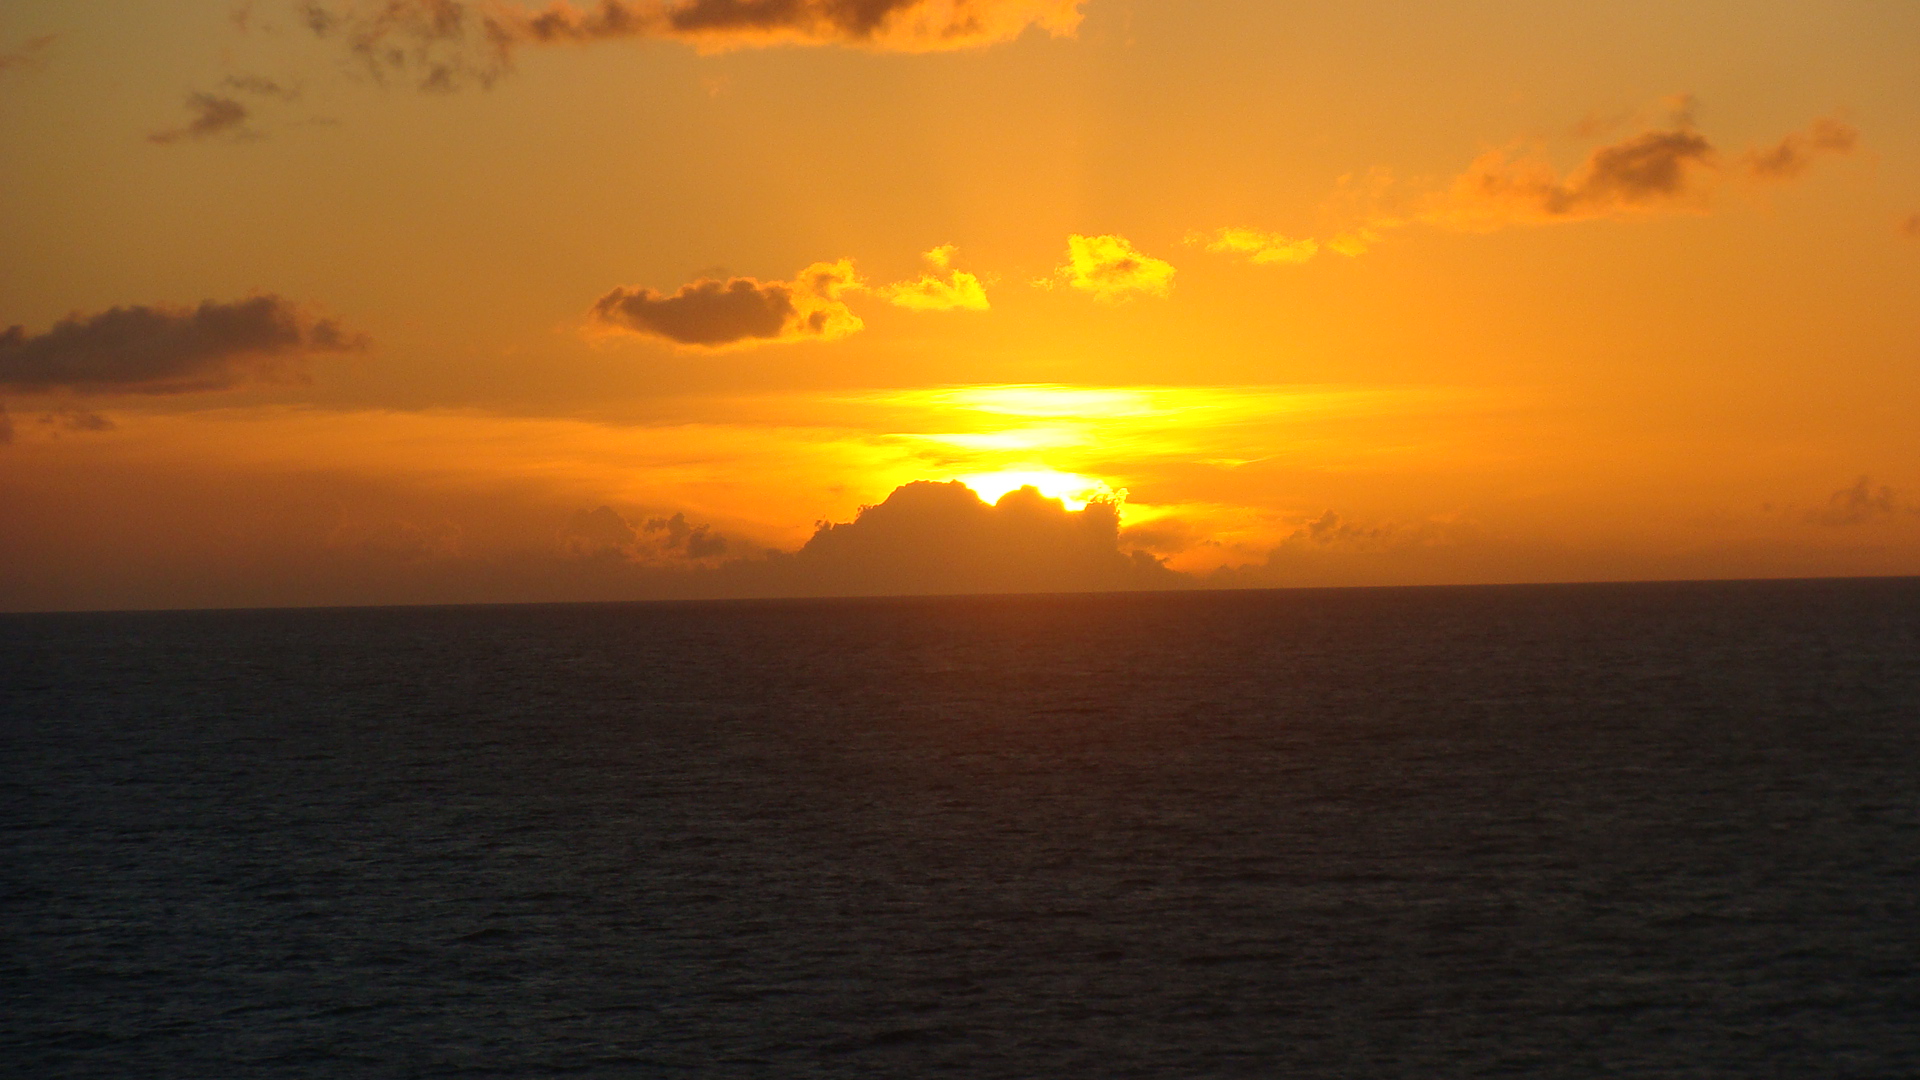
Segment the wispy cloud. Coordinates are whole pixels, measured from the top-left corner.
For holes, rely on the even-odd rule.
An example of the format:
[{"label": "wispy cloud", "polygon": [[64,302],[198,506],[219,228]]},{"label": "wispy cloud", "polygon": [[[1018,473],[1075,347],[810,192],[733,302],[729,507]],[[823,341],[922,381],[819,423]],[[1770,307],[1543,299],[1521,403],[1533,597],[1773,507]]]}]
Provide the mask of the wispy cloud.
[{"label": "wispy cloud", "polygon": [[255,135],[245,126],[250,114],[247,107],[236,99],[207,93],[196,92],[187,97],[186,106],[192,117],[184,125],[149,134],[148,141],[162,145],[169,145],[185,141],[195,141],[224,136],[247,138]]},{"label": "wispy cloud", "polygon": [[1243,256],[1249,262],[1258,265],[1303,263],[1313,258],[1320,250],[1320,244],[1312,239],[1291,237],[1278,233],[1243,227],[1224,227],[1209,233],[1190,233],[1186,238],[1187,244],[1204,244],[1206,250],[1213,253]]},{"label": "wispy cloud", "polygon": [[1749,150],[1742,158],[1743,165],[1753,177],[1765,180],[1781,180],[1794,178],[1805,172],[1820,155],[1845,155],[1855,148],[1859,139],[1858,130],[1837,118],[1818,118],[1806,132],[1792,132],[1773,145]]},{"label": "wispy cloud", "polygon": [[1677,98],[1661,125],[1592,149],[1578,166],[1562,172],[1535,143],[1518,143],[1484,152],[1441,189],[1397,197],[1391,175],[1376,169],[1359,184],[1343,181],[1335,204],[1345,204],[1353,222],[1322,242],[1238,226],[1189,235],[1189,242],[1204,241],[1209,252],[1240,256],[1255,264],[1301,263],[1324,250],[1351,256],[1362,254],[1392,231],[1419,224],[1459,231],[1488,232],[1511,227],[1708,212],[1724,189],[1735,182],[1774,183],[1798,179],[1818,158],[1850,154],[1859,144],[1858,130],[1836,116],[1817,119],[1806,129],[1729,157],[1694,125],[1690,98]]},{"label": "wispy cloud", "polygon": [[15,70],[24,70],[39,67],[44,63],[46,54],[56,39],[51,34],[29,40],[10,52],[0,52],[0,73]]},{"label": "wispy cloud", "polygon": [[385,0],[359,4],[337,0],[305,0],[299,9],[308,28],[320,36],[340,40],[376,77],[404,80],[428,90],[450,90],[466,84],[490,85],[511,69],[513,52],[521,46],[640,39],[677,40],[707,52],[785,45],[834,45],[886,51],[923,52],[971,48],[1007,41],[1036,26],[1054,36],[1070,36],[1079,25],[1081,0],[601,0],[586,6],[555,0],[541,8],[468,0]]},{"label": "wispy cloud", "polygon": [[116,307],[94,315],[73,314],[41,334],[30,334],[19,324],[0,332],[0,387],[18,391],[66,390],[84,393],[170,393],[224,389],[255,378],[298,377],[310,353],[359,350],[367,346],[366,338],[346,332],[332,319],[316,319],[295,304],[272,294],[231,302],[206,301],[193,308],[145,306]]},{"label": "wispy cloud", "polygon": [[243,74],[228,76],[221,82],[226,89],[285,102],[297,101],[301,93],[299,86],[289,86],[277,80],[259,75]]}]

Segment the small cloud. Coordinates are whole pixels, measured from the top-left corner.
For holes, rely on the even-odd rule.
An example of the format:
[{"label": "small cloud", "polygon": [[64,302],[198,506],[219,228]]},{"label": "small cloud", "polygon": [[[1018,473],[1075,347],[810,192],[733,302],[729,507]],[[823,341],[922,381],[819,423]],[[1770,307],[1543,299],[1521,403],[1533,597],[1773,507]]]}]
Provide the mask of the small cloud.
[{"label": "small cloud", "polygon": [[1585,163],[1564,178],[1545,160],[1495,149],[1477,158],[1446,192],[1435,198],[1422,219],[1433,223],[1475,230],[1492,230],[1506,225],[1581,220],[1668,209],[1701,207],[1715,162],[1715,150],[1706,138],[1689,127],[1647,132],[1591,152]]},{"label": "small cloud", "polygon": [[1920,212],[1915,212],[1905,217],[1897,226],[1899,233],[1903,236],[1910,239],[1920,239]]},{"label": "small cloud", "polygon": [[1810,523],[1833,527],[1845,527],[1861,525],[1894,514],[1900,510],[1894,490],[1885,484],[1874,488],[1868,476],[1862,475],[1853,486],[1833,493],[1824,507],[1808,513],[1807,519]]},{"label": "small cloud", "polygon": [[1762,180],[1784,180],[1800,176],[1819,155],[1846,155],[1858,145],[1859,135],[1855,128],[1836,118],[1822,118],[1815,121],[1806,132],[1791,133],[1772,146],[1750,150],[1742,158],[1749,175]]},{"label": "small cloud", "polygon": [[44,63],[45,55],[55,41],[55,36],[48,35],[29,40],[11,52],[0,53],[0,73],[15,70],[28,70],[40,67]]},{"label": "small cloud", "polygon": [[1056,275],[1072,287],[1091,294],[1100,301],[1115,302],[1130,298],[1136,294],[1164,297],[1171,291],[1176,270],[1170,263],[1141,253],[1125,238],[1115,235],[1088,236],[1074,234],[1069,236],[1067,261],[1057,269]]},{"label": "small cloud", "polygon": [[62,389],[84,393],[171,393],[226,389],[251,379],[297,376],[311,353],[360,350],[368,346],[365,337],[347,332],[331,319],[315,319],[284,298],[268,294],[228,303],[207,301],[192,309],[145,305],[117,307],[95,315],[71,314],[43,334],[30,335],[18,324],[0,332],[0,387],[31,393]]},{"label": "small cloud", "polygon": [[[876,290],[876,295],[897,306],[916,311],[990,310],[990,303],[983,285],[977,276],[966,271],[952,270],[944,277],[928,273],[915,280],[884,286]],[[925,253],[926,260],[938,269],[948,269],[957,249],[952,245],[944,245]]]},{"label": "small cloud", "polygon": [[386,0],[370,5],[305,0],[299,8],[303,23],[317,36],[340,39],[377,79],[402,78],[425,90],[450,90],[466,84],[489,86],[511,70],[514,51],[523,46],[590,43],[627,39],[664,39],[684,42],[705,53],[779,46],[840,46],[890,52],[929,52],[973,48],[1009,41],[1035,25],[1053,36],[1071,36],[1079,25],[1081,0],[599,0],[588,8],[557,0],[537,9],[511,3],[482,3],[471,0]]},{"label": "small cloud", "polygon": [[186,108],[194,115],[185,126],[153,133],[147,137],[150,142],[166,145],[189,140],[199,140],[225,135],[241,138],[257,137],[244,126],[250,114],[246,106],[232,98],[197,92],[188,96]]},{"label": "small cloud", "polygon": [[686,347],[715,349],[756,344],[845,337],[862,329],[864,324],[840,299],[844,294],[864,288],[849,258],[830,263],[815,263],[798,274],[793,281],[763,281],[742,277],[696,279],[668,295],[646,287],[619,287],[598,300],[590,313],[594,322],[603,327],[661,338]]},{"label": "small cloud", "polygon": [[12,422],[4,404],[0,404],[0,445],[6,445],[12,443],[14,436],[14,430]]},{"label": "small cloud", "polygon": [[1205,243],[1205,249],[1212,253],[1241,255],[1255,265],[1300,264],[1310,260],[1320,251],[1320,244],[1313,239],[1295,238],[1244,227],[1225,227],[1208,234],[1189,234],[1186,243]]}]

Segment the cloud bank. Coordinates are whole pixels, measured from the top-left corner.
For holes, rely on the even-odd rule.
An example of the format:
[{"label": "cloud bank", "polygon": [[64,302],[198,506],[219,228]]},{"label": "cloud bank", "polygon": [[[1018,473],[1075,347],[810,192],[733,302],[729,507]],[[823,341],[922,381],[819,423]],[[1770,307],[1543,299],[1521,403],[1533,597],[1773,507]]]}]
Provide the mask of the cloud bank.
[{"label": "cloud bank", "polygon": [[761,281],[749,277],[704,278],[685,284],[669,295],[646,287],[618,287],[595,302],[589,317],[601,327],[659,338],[684,347],[712,349],[815,339],[830,340],[856,333],[865,326],[840,297],[863,288],[850,259],[829,263],[814,263],[790,281]]},{"label": "cloud bank", "polygon": [[715,558],[728,552],[728,541],[706,524],[692,525],[680,511],[667,518],[653,518],[636,525],[605,505],[590,511],[580,510],[570,518],[559,537],[562,552],[578,558],[615,558],[631,562],[654,565]]},{"label": "cloud bank", "polygon": [[1115,235],[1086,236],[1074,234],[1069,236],[1067,259],[1056,271],[1056,276],[1074,288],[1087,293],[1104,302],[1117,302],[1138,295],[1165,297],[1171,290],[1176,270],[1172,264],[1140,252],[1125,238]]},{"label": "cloud bank", "polygon": [[1071,36],[1079,25],[1081,0],[604,0],[580,5],[558,0],[540,8],[479,0],[382,0],[364,3],[308,1],[300,5],[304,22],[318,36],[340,39],[376,77],[406,79],[427,90],[447,90],[469,82],[487,86],[511,69],[513,51],[521,46],[656,38],[684,42],[704,52],[776,46],[843,46],[895,52],[927,52],[973,48],[1009,41],[1035,25],[1053,36]]},{"label": "cloud bank", "polygon": [[1093,502],[1077,512],[1029,487],[1010,492],[989,506],[963,483],[920,481],[897,488],[883,503],[863,509],[852,523],[823,525],[799,552],[726,567],[754,586],[777,594],[846,595],[1082,591],[1180,587],[1191,582],[1145,553],[1121,550],[1118,507],[1109,502]]},{"label": "cloud bank", "polygon": [[44,333],[31,335],[19,324],[0,332],[0,388],[27,392],[65,390],[83,393],[172,393],[226,389],[251,379],[298,377],[310,353],[353,351],[367,346],[364,337],[347,333],[332,319],[314,319],[290,301],[268,294],[226,303],[207,300],[194,309],[144,305],[116,308],[93,315],[71,314]]}]

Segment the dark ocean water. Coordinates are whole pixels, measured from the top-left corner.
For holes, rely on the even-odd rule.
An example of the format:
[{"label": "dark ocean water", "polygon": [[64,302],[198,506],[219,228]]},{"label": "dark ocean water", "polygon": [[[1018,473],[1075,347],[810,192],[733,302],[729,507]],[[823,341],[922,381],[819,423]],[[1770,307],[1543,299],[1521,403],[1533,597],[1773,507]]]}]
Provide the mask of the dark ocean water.
[{"label": "dark ocean water", "polygon": [[1811,1077],[1920,1077],[1920,580],[699,604],[0,616],[0,1073],[23,1077]]}]

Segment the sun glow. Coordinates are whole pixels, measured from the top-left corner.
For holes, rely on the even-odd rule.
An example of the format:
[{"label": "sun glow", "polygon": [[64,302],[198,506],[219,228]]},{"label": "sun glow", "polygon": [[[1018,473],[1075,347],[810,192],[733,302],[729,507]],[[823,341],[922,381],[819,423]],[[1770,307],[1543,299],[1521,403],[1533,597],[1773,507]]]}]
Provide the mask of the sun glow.
[{"label": "sun glow", "polygon": [[988,503],[995,503],[1006,494],[1024,487],[1034,487],[1045,497],[1061,500],[1069,510],[1081,510],[1090,502],[1100,500],[1124,502],[1125,490],[1116,491],[1104,482],[1084,475],[1040,469],[1027,469],[974,474],[955,477]]}]

